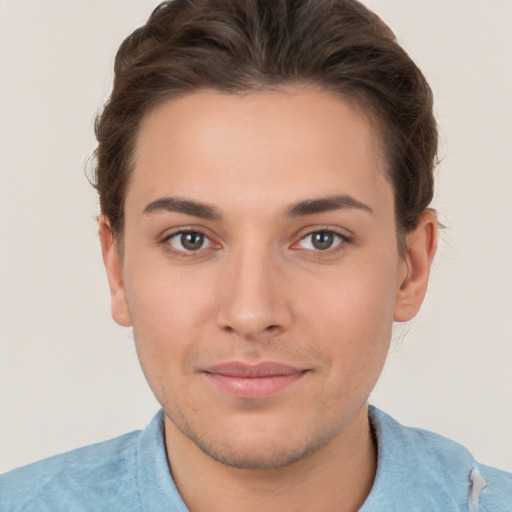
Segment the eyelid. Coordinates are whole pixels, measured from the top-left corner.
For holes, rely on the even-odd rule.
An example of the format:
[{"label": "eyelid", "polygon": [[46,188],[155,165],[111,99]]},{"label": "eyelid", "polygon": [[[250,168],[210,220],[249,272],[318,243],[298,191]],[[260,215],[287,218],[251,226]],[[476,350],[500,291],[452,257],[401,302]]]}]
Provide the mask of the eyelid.
[{"label": "eyelid", "polygon": [[[222,244],[216,241],[214,236],[210,235],[204,227],[186,226],[181,226],[175,228],[159,237],[158,244],[164,247],[164,249],[176,255],[186,257],[190,257],[204,253],[206,251],[213,249],[217,250],[222,248]],[[310,226],[301,230],[304,233],[295,237],[295,241],[289,248],[305,251],[317,255],[326,255],[334,253],[343,248],[354,241],[353,235],[339,227],[322,226],[316,227]],[[202,235],[208,242],[208,246],[195,250],[182,250],[172,246],[169,242],[172,238],[188,233],[196,233]],[[318,233],[331,233],[340,240],[334,246],[324,250],[320,249],[299,247],[300,243],[308,237]]]},{"label": "eyelid", "polygon": [[159,243],[161,243],[179,234],[194,233],[200,234],[213,241],[216,236],[210,232],[212,231],[200,225],[189,224],[191,225],[179,225],[172,227],[168,227],[160,232],[156,237]]},{"label": "eyelid", "polygon": [[[321,255],[322,254],[329,254],[341,249],[353,242],[353,237],[340,229],[325,226],[316,228],[309,227],[307,232],[300,236],[298,240],[292,244],[291,248],[305,251]],[[339,239],[339,242],[329,248],[324,250],[312,248],[303,248],[298,246],[302,241],[317,233],[330,233]]]},{"label": "eyelid", "polygon": [[[170,241],[176,238],[177,239],[181,238],[184,235],[191,234],[198,235],[202,236],[204,241],[206,245],[197,250],[197,251],[208,248],[212,244],[212,240],[209,237],[202,233],[195,231],[182,231],[173,234],[166,239],[167,243],[170,243]],[[186,252],[197,252],[191,250],[183,249],[185,253]]]},{"label": "eyelid", "polygon": [[[206,233],[204,228],[195,227],[193,226],[188,226],[186,227],[181,227],[170,231],[160,237],[157,243],[173,254],[184,257],[190,257],[199,255],[210,249],[218,249],[222,245],[215,241],[212,236]],[[205,247],[201,247],[200,249],[194,250],[180,249],[173,246],[170,242],[174,237],[191,233],[202,235],[209,244]]]}]

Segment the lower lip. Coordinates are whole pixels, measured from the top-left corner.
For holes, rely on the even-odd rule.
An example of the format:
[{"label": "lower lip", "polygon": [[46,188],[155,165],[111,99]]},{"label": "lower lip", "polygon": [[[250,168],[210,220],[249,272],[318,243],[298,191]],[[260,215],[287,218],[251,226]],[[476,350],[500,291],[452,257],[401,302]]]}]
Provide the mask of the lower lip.
[{"label": "lower lip", "polygon": [[292,374],[276,375],[261,377],[247,377],[227,376],[222,374],[210,373],[205,373],[206,377],[224,391],[236,397],[252,399],[258,399],[270,397],[289,387],[303,377],[306,372],[297,372]]}]

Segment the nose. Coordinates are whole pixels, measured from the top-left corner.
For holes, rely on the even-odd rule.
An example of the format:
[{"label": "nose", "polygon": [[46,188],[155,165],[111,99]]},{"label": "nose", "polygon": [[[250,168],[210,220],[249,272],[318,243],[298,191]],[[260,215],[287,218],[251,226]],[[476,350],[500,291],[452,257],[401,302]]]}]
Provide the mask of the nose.
[{"label": "nose", "polygon": [[285,281],[282,270],[269,252],[264,250],[247,249],[232,255],[226,263],[226,267],[222,277],[220,300],[218,304],[218,325],[222,329],[236,334],[245,339],[252,340],[267,339],[288,329],[292,320],[292,313],[289,302],[286,297],[286,290]]}]

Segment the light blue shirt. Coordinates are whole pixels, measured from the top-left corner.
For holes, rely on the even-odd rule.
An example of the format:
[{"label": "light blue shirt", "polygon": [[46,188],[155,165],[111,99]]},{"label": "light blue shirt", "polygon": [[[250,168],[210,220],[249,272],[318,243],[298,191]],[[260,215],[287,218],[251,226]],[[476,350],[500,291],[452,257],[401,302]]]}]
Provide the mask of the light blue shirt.
[{"label": "light blue shirt", "polygon": [[[166,457],[163,427],[163,412],[160,411],[145,430],[133,432],[112,440],[82,448],[17,469],[0,476],[0,512],[188,512],[171,476]],[[512,512],[512,474],[479,464],[464,447],[439,435],[427,431],[405,427],[378,409],[370,407],[370,417],[378,442],[378,470],[372,490],[359,512]]]}]

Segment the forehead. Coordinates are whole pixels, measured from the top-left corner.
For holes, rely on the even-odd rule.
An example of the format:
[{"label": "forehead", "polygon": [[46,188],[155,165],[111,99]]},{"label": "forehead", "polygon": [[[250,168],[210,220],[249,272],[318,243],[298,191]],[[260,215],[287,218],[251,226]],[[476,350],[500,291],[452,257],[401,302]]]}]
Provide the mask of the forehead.
[{"label": "forehead", "polygon": [[233,201],[234,196],[247,204],[265,198],[264,204],[299,200],[314,196],[351,193],[368,202],[381,192],[389,196],[390,186],[385,177],[385,166],[378,135],[366,114],[330,93],[315,90],[289,89],[281,92],[268,91],[241,95],[225,94],[212,91],[201,91],[170,100],[158,106],[146,116],[141,124],[135,152],[134,168],[127,194],[127,206],[137,203],[141,206],[164,195],[184,196],[207,202]]}]

